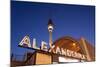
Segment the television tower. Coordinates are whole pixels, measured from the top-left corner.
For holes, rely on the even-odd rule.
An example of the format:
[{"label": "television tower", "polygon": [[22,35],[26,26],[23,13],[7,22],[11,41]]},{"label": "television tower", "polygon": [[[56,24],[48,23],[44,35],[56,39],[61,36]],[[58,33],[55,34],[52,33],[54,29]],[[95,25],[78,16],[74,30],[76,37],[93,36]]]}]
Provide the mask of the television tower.
[{"label": "television tower", "polygon": [[49,37],[49,45],[51,49],[52,47],[52,43],[53,45],[52,38],[53,26],[54,26],[51,19],[49,19],[48,25]]}]

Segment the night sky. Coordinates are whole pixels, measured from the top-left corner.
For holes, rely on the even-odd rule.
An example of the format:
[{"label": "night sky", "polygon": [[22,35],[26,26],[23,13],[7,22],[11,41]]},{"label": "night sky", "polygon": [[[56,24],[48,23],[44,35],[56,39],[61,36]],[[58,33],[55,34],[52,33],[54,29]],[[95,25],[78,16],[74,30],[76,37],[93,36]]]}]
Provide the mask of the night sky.
[{"label": "night sky", "polygon": [[95,6],[88,6],[76,5],[60,4],[54,4],[44,3],[28,2],[15,1],[11,1],[11,53],[18,54],[24,54],[24,52],[29,51],[30,51],[29,49],[25,49],[25,48],[18,47],[18,45],[24,36],[28,35],[29,36],[31,40],[31,45],[32,43],[32,39],[36,37],[37,45],[40,46],[42,40],[48,43],[49,41],[49,35],[47,27],[48,21],[50,19],[52,19],[53,22],[55,26],[54,25],[53,37],[53,41],[54,41],[61,37],[66,36],[70,36],[79,40],[81,36],[82,37],[83,37],[90,43],[94,46],[95,44]]}]

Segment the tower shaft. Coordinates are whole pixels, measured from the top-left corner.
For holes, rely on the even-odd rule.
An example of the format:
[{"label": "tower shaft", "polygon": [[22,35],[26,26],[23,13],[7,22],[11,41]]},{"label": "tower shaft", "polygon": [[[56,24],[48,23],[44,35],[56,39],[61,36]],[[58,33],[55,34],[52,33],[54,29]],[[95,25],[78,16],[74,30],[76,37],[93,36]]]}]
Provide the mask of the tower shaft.
[{"label": "tower shaft", "polygon": [[49,31],[49,43],[50,49],[52,46],[52,42],[53,44],[52,39],[52,31]]}]

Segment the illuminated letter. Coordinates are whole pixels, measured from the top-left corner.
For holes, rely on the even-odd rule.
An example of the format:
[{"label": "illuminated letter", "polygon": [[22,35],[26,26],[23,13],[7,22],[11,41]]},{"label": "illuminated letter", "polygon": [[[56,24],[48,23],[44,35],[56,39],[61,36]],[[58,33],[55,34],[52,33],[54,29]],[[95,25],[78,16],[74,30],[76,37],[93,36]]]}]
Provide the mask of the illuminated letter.
[{"label": "illuminated letter", "polygon": [[47,46],[46,47],[47,43],[43,41],[41,43],[41,50],[48,51]]},{"label": "illuminated letter", "polygon": [[82,59],[82,55],[79,53],[77,53],[77,58],[78,58]]},{"label": "illuminated letter", "polygon": [[84,55],[82,55],[82,59],[86,59],[86,56]]},{"label": "illuminated letter", "polygon": [[76,57],[75,58],[77,57],[77,53],[75,51],[72,55],[72,57]]},{"label": "illuminated letter", "polygon": [[60,48],[58,46],[56,49],[56,53],[59,54],[61,54]]},{"label": "illuminated letter", "polygon": [[55,46],[54,44],[52,47],[51,45],[51,49],[50,47],[49,52],[51,52],[55,53],[55,51],[53,50]]},{"label": "illuminated letter", "polygon": [[69,50],[67,50],[67,56],[71,56],[71,51]]},{"label": "illuminated letter", "polygon": [[62,55],[65,55],[66,57],[66,49],[61,48]]},{"label": "illuminated letter", "polygon": [[27,47],[31,47],[30,40],[31,39],[27,36],[25,36],[19,44],[19,45]]},{"label": "illuminated letter", "polygon": [[37,46],[36,39],[34,37],[33,42],[33,46],[31,46],[35,49],[39,49]]}]

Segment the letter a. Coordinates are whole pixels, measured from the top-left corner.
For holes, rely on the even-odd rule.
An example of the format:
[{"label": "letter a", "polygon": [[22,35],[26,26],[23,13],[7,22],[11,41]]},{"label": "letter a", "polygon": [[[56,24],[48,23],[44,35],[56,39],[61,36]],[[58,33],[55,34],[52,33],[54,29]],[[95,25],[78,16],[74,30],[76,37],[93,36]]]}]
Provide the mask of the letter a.
[{"label": "letter a", "polygon": [[30,40],[31,39],[27,36],[25,36],[19,44],[19,45],[27,47],[31,47]]}]

